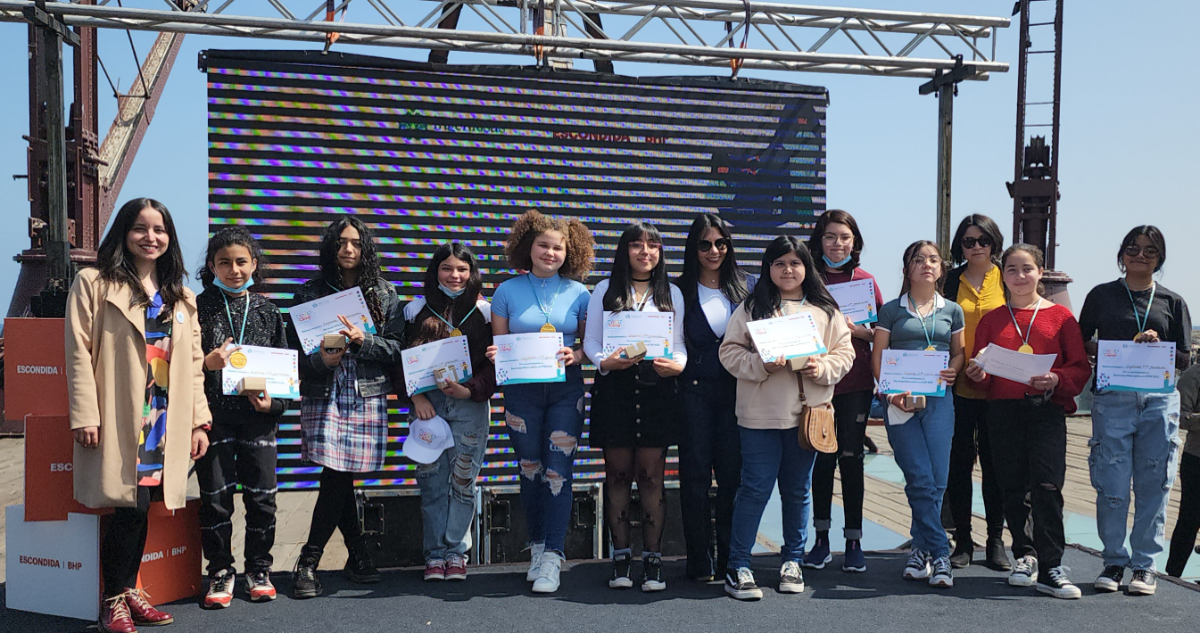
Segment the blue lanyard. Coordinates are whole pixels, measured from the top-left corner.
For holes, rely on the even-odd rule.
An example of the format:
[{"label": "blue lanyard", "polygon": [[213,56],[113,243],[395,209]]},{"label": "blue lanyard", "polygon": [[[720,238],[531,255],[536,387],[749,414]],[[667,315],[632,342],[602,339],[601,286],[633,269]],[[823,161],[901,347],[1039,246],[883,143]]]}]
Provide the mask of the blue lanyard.
[{"label": "blue lanyard", "polygon": [[451,335],[455,337],[454,331],[458,330],[461,334],[461,325],[475,312],[478,307],[478,303],[476,303],[463,319],[461,319],[458,326],[454,326],[451,322],[435,311],[431,307],[430,312],[449,327],[451,330]]},{"label": "blue lanyard", "polygon": [[915,307],[910,294],[907,298],[909,306],[912,312],[916,313],[919,318],[920,323],[927,342],[927,349],[932,350],[934,346],[929,332],[925,325],[925,320],[931,316],[936,310],[936,296],[934,299],[934,306],[927,315],[922,316],[916,306]]},{"label": "blue lanyard", "polygon": [[[247,292],[245,309],[240,333],[236,343],[241,346],[244,339],[244,334],[249,312],[250,298],[249,292]],[[225,307],[230,326],[230,334],[233,335],[234,325],[227,296],[222,290],[222,295],[225,301]]]},{"label": "blue lanyard", "polygon": [[1122,283],[1125,287],[1133,308],[1135,318],[1135,322],[1138,326],[1138,334],[1145,332],[1148,324],[1149,312],[1150,312],[1156,289],[1156,282],[1152,282],[1149,298],[1144,316],[1139,316],[1138,307],[1127,284],[1123,279]]}]

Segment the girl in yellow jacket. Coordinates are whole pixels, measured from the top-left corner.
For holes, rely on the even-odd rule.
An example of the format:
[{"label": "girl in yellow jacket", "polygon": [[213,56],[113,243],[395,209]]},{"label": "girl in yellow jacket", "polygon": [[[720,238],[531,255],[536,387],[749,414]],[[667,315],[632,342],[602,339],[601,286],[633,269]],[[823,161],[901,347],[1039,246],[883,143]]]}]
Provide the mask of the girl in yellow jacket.
[{"label": "girl in yellow jacket", "polygon": [[[731,317],[719,353],[722,364],[737,380],[736,413],[740,430],[742,461],[741,483],[736,496],[725,591],[740,601],[763,597],[750,569],[750,557],[764,509],[777,481],[781,496],[784,539],[779,589],[780,593],[803,593],[804,585],[799,563],[804,554],[810,507],[809,489],[816,453],[801,448],[798,439],[802,387],[808,407],[829,406],[837,382],[850,370],[855,356],[848,325],[815,269],[812,256],[805,245],[793,236],[777,237],[764,251],[759,281],[753,293]],[[751,322],[798,313],[809,314],[828,352],[809,357],[800,372],[791,372],[783,355],[765,362],[750,335]]]}]

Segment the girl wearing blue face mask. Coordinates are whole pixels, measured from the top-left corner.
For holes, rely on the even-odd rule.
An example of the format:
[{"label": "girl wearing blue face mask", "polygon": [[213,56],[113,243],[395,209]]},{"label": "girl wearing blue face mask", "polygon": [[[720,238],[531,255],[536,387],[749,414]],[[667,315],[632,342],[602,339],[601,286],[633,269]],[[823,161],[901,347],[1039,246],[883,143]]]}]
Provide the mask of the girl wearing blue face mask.
[{"label": "girl wearing blue face mask", "polygon": [[201,495],[201,539],[211,584],[201,605],[210,610],[230,606],[235,586],[232,549],[232,520],[235,486],[240,483],[246,510],[245,565],[246,584],[251,602],[274,600],[276,593],[270,579],[276,508],[276,427],[289,402],[262,394],[222,395],[222,371],[240,346],[288,348],[283,320],[277,307],[263,296],[248,290],[262,279],[265,262],[259,243],[242,227],[228,227],[218,232],[209,242],[206,260],[198,275],[206,289],[197,297],[198,319],[201,327],[206,396],[213,415],[210,451],[195,464]]}]

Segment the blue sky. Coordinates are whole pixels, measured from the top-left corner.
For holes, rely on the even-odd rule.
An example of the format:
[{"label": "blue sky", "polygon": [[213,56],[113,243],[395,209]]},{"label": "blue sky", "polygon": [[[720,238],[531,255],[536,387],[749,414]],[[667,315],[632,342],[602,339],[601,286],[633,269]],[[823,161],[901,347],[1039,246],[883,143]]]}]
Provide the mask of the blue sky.
[{"label": "blue sky", "polygon": [[[1077,311],[1090,287],[1118,276],[1114,256],[1124,233],[1139,223],[1157,224],[1168,237],[1168,261],[1160,281],[1197,305],[1200,300],[1200,251],[1192,243],[1200,233],[1196,174],[1200,171],[1200,123],[1195,116],[1200,90],[1187,37],[1169,26],[1200,22],[1200,2],[1155,2],[1157,10],[1136,12],[1125,2],[1096,0],[1086,3],[1068,3],[1066,13],[1058,264],[1076,281],[1068,288]],[[846,209],[856,216],[865,233],[864,267],[878,277],[886,297],[899,289],[899,257],[908,242],[934,236],[937,99],[916,94],[922,80],[746,70],[743,75],[828,87],[832,98],[828,119],[828,207]],[[195,67],[197,51],[210,48],[313,48],[307,45],[187,36],[165,93],[120,197],[148,196],[163,200],[175,215],[189,268],[202,256],[207,219],[205,78]],[[1011,241],[1012,204],[1003,184],[1013,177],[1017,33],[1015,27],[1000,31],[999,58],[1012,64],[1011,72],[963,85],[955,105],[953,222],[967,213],[992,215]],[[0,23],[0,57],[10,97],[0,101],[0,296],[6,307],[19,271],[11,256],[28,247],[26,185],[9,174],[24,173],[27,126],[26,26]],[[892,9],[1009,16],[1013,0],[946,1],[920,0],[832,0],[824,4]],[[117,30],[101,33],[101,55],[124,90],[136,77],[125,35]],[[716,69],[618,63],[616,72],[633,75],[725,74]],[[451,63],[531,63],[520,57],[451,54]],[[422,61],[426,51],[398,49],[358,50],[369,54]],[[116,102],[101,88],[101,135],[111,121]],[[1036,92],[1050,84],[1032,77],[1030,99],[1043,100]],[[134,33],[142,55],[154,36]]]}]

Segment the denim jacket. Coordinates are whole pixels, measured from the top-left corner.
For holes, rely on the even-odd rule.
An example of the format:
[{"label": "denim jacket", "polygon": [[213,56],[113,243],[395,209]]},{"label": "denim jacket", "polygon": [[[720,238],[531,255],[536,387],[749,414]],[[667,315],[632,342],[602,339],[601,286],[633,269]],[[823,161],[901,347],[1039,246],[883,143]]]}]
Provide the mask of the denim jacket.
[{"label": "denim jacket", "polygon": [[[357,362],[359,395],[364,398],[386,395],[392,391],[392,368],[401,362],[402,339],[404,328],[403,309],[395,288],[391,283],[381,279],[376,288],[385,317],[385,324],[375,324],[379,331],[375,334],[366,333],[362,345],[350,344],[348,352],[354,355]],[[330,398],[332,394],[334,368],[327,367],[321,357],[319,349],[305,357],[294,327],[288,329],[290,346],[300,351],[300,392],[302,397]],[[305,303],[336,292],[321,277],[305,282],[294,294],[294,304]]]}]

